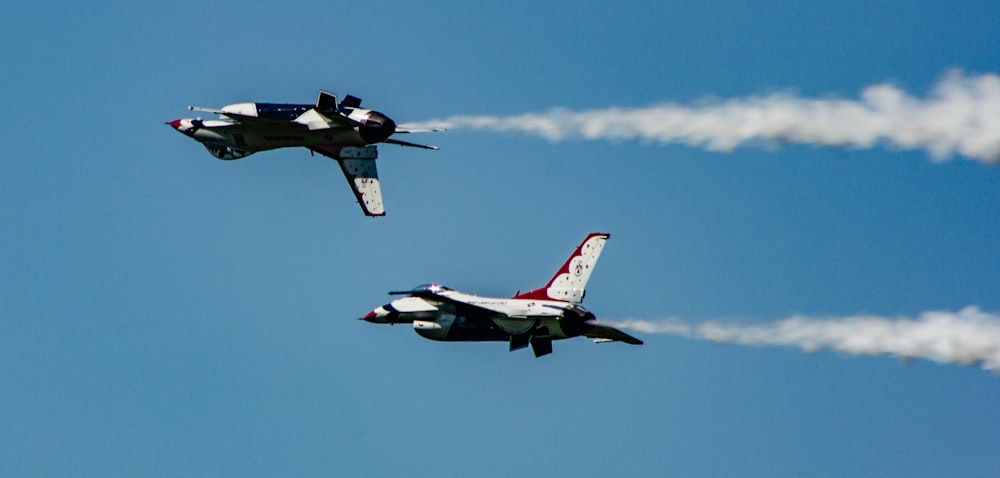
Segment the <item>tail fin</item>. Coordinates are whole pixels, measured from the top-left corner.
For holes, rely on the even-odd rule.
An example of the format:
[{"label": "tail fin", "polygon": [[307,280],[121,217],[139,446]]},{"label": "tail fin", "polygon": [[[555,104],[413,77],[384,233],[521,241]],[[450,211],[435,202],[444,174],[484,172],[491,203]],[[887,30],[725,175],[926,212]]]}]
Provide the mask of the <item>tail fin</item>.
[{"label": "tail fin", "polygon": [[577,303],[582,302],[585,295],[585,288],[590,276],[607,240],[611,236],[606,233],[590,233],[544,287],[526,292],[517,294],[514,298],[525,299],[550,300],[562,300]]}]

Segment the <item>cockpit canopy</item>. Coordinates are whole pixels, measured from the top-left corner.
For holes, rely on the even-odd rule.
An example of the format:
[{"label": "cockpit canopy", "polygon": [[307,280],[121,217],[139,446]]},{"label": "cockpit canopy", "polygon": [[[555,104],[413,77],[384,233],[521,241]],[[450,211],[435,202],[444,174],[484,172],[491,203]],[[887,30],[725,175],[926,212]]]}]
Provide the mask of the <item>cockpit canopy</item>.
[{"label": "cockpit canopy", "polygon": [[413,289],[416,290],[438,293],[444,291],[450,291],[454,290],[440,284],[432,283],[419,285]]},{"label": "cockpit canopy", "polygon": [[439,284],[433,283],[419,285],[409,290],[401,291],[392,291],[388,293],[391,295],[419,295],[423,293],[438,294],[454,290]]}]

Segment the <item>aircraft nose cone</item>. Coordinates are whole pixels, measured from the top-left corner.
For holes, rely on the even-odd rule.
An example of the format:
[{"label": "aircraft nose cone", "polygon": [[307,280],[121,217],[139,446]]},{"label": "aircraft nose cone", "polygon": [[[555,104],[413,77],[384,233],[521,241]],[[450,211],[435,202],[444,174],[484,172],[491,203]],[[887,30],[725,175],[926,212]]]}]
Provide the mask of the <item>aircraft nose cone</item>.
[{"label": "aircraft nose cone", "polygon": [[360,133],[364,141],[368,144],[377,143],[389,138],[395,132],[396,126],[394,121],[381,113],[373,111],[360,129]]},{"label": "aircraft nose cone", "polygon": [[181,125],[181,119],[177,119],[166,123],[175,129],[179,129]]},{"label": "aircraft nose cone", "polygon": [[358,320],[363,320],[369,322],[373,322],[377,315],[376,311],[373,310],[369,312],[364,316]]}]

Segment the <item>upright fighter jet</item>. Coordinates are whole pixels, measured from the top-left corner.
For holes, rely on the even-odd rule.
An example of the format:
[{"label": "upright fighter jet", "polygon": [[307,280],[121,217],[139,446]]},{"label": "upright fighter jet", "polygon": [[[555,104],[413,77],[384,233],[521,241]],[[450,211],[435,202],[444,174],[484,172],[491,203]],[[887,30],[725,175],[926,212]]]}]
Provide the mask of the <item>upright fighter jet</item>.
[{"label": "upright fighter jet", "polygon": [[394,134],[436,131],[432,130],[419,131],[397,126],[395,122],[382,113],[361,108],[361,99],[348,95],[338,104],[336,96],[321,90],[316,104],[243,103],[228,105],[218,110],[188,106],[189,110],[219,114],[220,120],[178,119],[167,123],[175,129],[201,143],[216,158],[224,160],[238,159],[257,152],[286,147],[303,147],[338,161],[364,213],[369,216],[381,216],[385,214],[375,162],[378,155],[376,144],[381,143],[435,150],[436,146],[426,146],[389,138]]},{"label": "upright fighter jet", "polygon": [[361,319],[373,323],[410,323],[418,334],[428,339],[444,341],[509,341],[509,350],[514,351],[530,345],[536,358],[553,352],[552,341],[579,336],[591,337],[596,342],[619,341],[640,346],[642,341],[610,326],[597,323],[595,315],[580,305],[584,297],[586,284],[609,236],[605,233],[592,233],[585,239],[544,287],[518,294],[511,298],[489,298],[462,293],[437,284],[422,285],[411,290],[388,293],[406,296],[372,310]]}]

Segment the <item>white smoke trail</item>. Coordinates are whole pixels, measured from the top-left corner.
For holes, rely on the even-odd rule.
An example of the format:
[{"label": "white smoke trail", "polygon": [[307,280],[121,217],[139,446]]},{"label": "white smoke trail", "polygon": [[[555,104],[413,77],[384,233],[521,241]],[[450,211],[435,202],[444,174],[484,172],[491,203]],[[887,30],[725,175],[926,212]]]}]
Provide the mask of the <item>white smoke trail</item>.
[{"label": "white smoke trail", "polygon": [[1000,76],[992,73],[969,77],[956,69],[947,73],[925,98],[914,97],[888,83],[865,87],[858,100],[801,98],[787,93],[706,102],[696,106],[684,106],[670,103],[640,108],[612,108],[577,111],[561,109],[510,116],[457,116],[407,126],[419,128],[473,129],[500,132],[514,132],[540,136],[554,142],[570,139],[597,140],[633,140],[665,143],[678,142],[715,151],[728,152],[749,141],[770,141],[865,149],[880,145],[907,150],[925,149],[936,161],[946,160],[956,155],[986,163],[1000,163]]},{"label": "white smoke trail", "polygon": [[815,318],[796,316],[776,322],[751,325],[726,324],[717,322],[691,324],[675,319],[659,321],[627,320],[613,323],[619,327],[649,334],[666,334],[721,343],[757,346],[794,346],[810,352],[828,349],[856,355],[890,355],[905,359],[925,359],[944,363],[976,365],[1000,375],[1000,315],[987,313],[974,306],[969,306],[956,312],[934,311],[923,312],[916,318],[892,318],[864,315],[828,318]]}]

